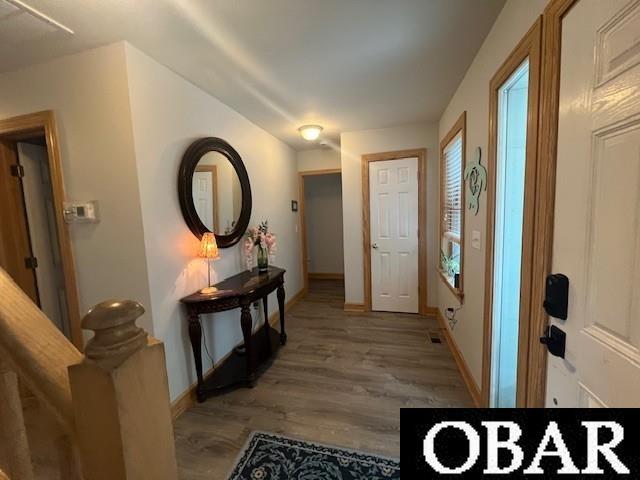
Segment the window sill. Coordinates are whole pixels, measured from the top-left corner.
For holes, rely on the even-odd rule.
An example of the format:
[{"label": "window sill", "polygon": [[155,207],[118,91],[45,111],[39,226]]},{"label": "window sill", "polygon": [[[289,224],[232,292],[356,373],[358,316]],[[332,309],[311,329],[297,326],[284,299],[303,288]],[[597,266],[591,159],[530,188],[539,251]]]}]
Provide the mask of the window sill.
[{"label": "window sill", "polygon": [[440,268],[438,271],[440,277],[442,281],[449,289],[456,298],[462,303],[464,298],[464,294],[462,290],[456,288],[450,283],[449,279]]}]

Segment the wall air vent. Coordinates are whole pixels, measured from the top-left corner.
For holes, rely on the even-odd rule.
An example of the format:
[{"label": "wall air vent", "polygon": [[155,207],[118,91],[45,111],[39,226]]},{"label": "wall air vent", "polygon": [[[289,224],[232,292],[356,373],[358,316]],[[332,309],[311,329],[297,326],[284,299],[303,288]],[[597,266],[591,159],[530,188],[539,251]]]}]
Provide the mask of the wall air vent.
[{"label": "wall air vent", "polygon": [[0,0],[0,41],[6,42],[10,44],[16,45],[33,40],[39,39],[48,34],[63,32],[67,34],[75,33],[69,28],[41,12],[33,8],[19,0]]},{"label": "wall air vent", "polygon": [[0,21],[4,18],[13,14],[19,13],[19,9],[14,5],[4,0],[0,0]]}]

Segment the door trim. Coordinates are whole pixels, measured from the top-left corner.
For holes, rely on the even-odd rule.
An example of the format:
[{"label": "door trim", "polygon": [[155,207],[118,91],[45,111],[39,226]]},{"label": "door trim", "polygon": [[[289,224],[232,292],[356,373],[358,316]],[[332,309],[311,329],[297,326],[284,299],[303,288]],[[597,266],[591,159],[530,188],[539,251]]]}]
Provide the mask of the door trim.
[{"label": "door trim", "polygon": [[[544,291],[546,276],[551,272],[552,260],[557,154],[561,58],[562,21],[567,13],[580,0],[551,0],[544,11],[543,18],[542,50],[543,56],[541,82],[540,115],[540,126],[538,147],[539,155],[535,186],[536,190],[535,234],[533,245],[534,261],[532,265],[531,305],[530,314],[532,335],[538,336],[542,334],[548,323],[548,317],[543,307]],[[547,371],[547,351],[544,345],[532,341],[529,358],[529,387],[526,398],[527,407],[545,407]]]},{"label": "door trim", "polygon": [[531,344],[538,344],[537,330],[533,330],[530,317],[535,207],[540,89],[542,17],[539,17],[494,75],[490,83],[489,143],[487,172],[488,170],[485,281],[482,383],[482,402],[484,406],[489,407],[490,397],[492,338],[492,318],[493,300],[495,203],[498,119],[498,101],[499,89],[520,66],[525,59],[529,58],[529,83],[524,200],[523,234],[519,323],[519,338],[516,407],[530,406],[527,401],[527,392],[536,387],[529,384],[529,378],[532,373],[529,363],[529,351],[533,351]]},{"label": "door trim", "polygon": [[342,174],[342,170],[338,167],[333,169],[327,169],[300,171],[298,173],[299,194],[298,195],[299,224],[301,244],[301,262],[303,278],[303,291],[305,296],[308,291],[309,278],[308,267],[308,254],[307,247],[306,224],[304,202],[305,196],[304,177],[309,176],[313,176],[333,174]]},{"label": "door trim", "polygon": [[63,204],[66,199],[62,171],[62,165],[55,118],[53,111],[43,111],[0,120],[0,136],[13,140],[17,140],[31,134],[41,134],[45,136],[50,171],[54,212],[61,256],[71,340],[78,350],[82,351],[84,344],[82,333],[78,290],[77,285],[75,263],[69,234],[68,225],[64,222],[63,211]]},{"label": "door trim", "polygon": [[418,161],[418,253],[419,267],[418,271],[419,293],[419,314],[424,315],[428,314],[427,297],[427,270],[426,217],[426,182],[427,148],[405,150],[367,154],[361,156],[362,170],[362,208],[363,230],[363,260],[364,282],[364,311],[371,311],[372,307],[371,278],[370,224],[370,200],[369,167],[371,162],[417,157]]}]

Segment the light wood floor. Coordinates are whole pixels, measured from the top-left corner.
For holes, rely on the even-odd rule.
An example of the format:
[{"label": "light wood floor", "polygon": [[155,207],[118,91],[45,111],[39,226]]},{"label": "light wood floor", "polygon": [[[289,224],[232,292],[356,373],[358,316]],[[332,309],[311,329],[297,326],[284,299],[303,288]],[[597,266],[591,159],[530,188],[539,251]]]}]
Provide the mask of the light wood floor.
[{"label": "light wood floor", "polygon": [[471,406],[471,400],[444,339],[442,344],[430,343],[429,332],[438,329],[437,320],[414,315],[386,313],[353,314],[343,312],[343,286],[336,281],[313,281],[308,296],[287,313],[288,344],[280,350],[275,361],[259,380],[255,389],[241,389],[213,398],[188,410],[177,420],[175,429],[180,478],[184,480],[225,479],[250,432],[256,430],[279,433],[296,438],[366,451],[395,457],[399,457],[399,408],[404,407],[426,407]]}]

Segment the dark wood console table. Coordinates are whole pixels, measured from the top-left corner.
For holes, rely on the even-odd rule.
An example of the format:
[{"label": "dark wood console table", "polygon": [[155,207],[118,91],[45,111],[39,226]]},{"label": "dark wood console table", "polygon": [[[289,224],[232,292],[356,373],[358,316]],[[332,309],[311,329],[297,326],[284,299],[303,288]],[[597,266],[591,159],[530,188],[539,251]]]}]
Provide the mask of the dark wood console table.
[{"label": "dark wood console table", "polygon": [[[187,310],[189,326],[189,332],[197,373],[197,400],[202,403],[210,394],[233,385],[242,384],[251,387],[255,384],[257,367],[273,355],[280,345],[286,343],[284,311],[285,303],[284,276],[285,270],[271,266],[266,273],[258,273],[257,268],[232,276],[215,285],[217,291],[207,294],[197,292],[181,299]],[[245,352],[240,354],[236,348],[206,382],[203,377],[202,358],[202,330],[199,315],[229,310],[241,308],[240,323],[244,339]],[[267,296],[276,289],[280,318],[280,333],[271,328],[268,321],[268,307]],[[263,327],[252,336],[252,325],[251,304],[260,299],[263,300],[265,322]]]}]

